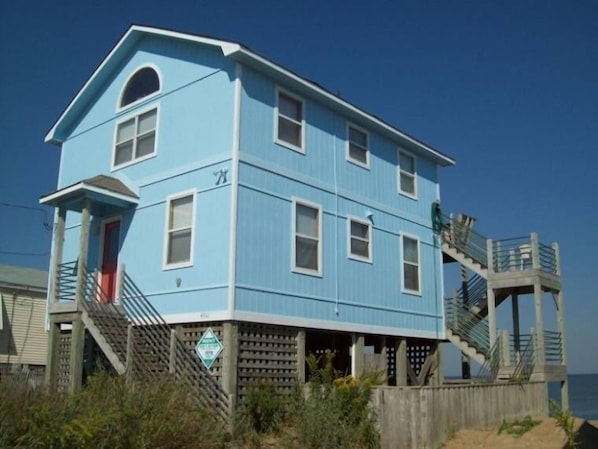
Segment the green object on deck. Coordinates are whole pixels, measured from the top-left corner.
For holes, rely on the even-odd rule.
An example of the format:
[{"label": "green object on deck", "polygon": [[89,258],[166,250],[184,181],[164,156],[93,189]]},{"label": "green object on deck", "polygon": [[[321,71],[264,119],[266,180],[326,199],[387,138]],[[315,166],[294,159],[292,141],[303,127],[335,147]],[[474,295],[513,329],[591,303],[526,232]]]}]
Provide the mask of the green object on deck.
[{"label": "green object on deck", "polygon": [[439,200],[432,203],[431,211],[433,230],[437,234],[441,232],[443,226],[441,208]]}]

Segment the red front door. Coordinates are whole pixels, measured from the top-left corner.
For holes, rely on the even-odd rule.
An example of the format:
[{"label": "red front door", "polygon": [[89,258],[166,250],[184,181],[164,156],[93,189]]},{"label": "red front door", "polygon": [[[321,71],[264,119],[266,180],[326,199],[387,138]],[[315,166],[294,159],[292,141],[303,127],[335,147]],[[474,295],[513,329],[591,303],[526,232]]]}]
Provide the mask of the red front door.
[{"label": "red front door", "polygon": [[114,221],[105,224],[104,229],[103,251],[101,273],[102,294],[101,301],[106,303],[110,303],[114,302],[116,295],[116,288],[119,246],[119,241],[120,221]]}]

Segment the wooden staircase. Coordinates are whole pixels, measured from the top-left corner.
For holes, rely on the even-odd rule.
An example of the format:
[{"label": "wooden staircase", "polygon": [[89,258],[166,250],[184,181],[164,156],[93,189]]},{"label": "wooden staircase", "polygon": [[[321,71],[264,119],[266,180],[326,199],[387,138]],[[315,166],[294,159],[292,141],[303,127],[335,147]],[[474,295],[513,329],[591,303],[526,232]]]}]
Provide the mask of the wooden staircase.
[{"label": "wooden staircase", "polygon": [[[509,361],[502,360],[501,345],[510,345],[499,333],[493,346],[490,347],[488,323],[486,319],[488,315],[488,284],[489,274],[494,276],[496,270],[502,275],[505,271],[519,273],[526,269],[530,258],[532,245],[528,241],[518,238],[489,243],[488,239],[472,229],[474,220],[470,217],[460,214],[457,218],[447,217],[437,220],[441,225],[436,229],[440,236],[444,262],[456,262],[475,273],[465,283],[451,298],[446,298],[446,331],[447,339],[457,346],[462,352],[482,365],[482,370],[491,380],[503,379],[529,380],[534,368],[535,347],[532,336],[520,357],[513,366]],[[509,289],[496,289],[493,294],[496,308],[511,295]],[[541,267],[549,272],[555,271],[553,259],[545,248]]]},{"label": "wooden staircase", "polygon": [[[219,416],[225,420],[229,418],[229,396],[203,365],[194,352],[187,349],[184,343],[164,320],[124,270],[124,265],[120,272],[119,300],[117,304],[111,303],[92,272],[86,272],[81,305],[81,319],[86,328],[117,373],[131,378],[149,382],[171,377],[186,387],[201,406],[211,409]],[[72,281],[65,278],[74,276],[71,269],[60,272],[63,279],[59,279],[59,285],[72,286]]]}]

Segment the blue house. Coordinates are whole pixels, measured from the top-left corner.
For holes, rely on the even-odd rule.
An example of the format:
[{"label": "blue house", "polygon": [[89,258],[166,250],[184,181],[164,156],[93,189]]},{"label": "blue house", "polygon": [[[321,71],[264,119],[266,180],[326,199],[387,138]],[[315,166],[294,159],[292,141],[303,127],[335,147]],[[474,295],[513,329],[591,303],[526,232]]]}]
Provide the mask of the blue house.
[{"label": "blue house", "polygon": [[[443,292],[443,242],[433,223],[432,206],[439,198],[438,170],[455,164],[451,158],[301,76],[236,43],[156,28],[132,26],[112,49],[50,129],[45,140],[62,148],[57,190],[42,197],[41,203],[57,207],[51,266],[49,381],[63,388],[77,389],[99,358],[119,373],[182,372],[191,369],[216,396],[235,397],[255,378],[271,378],[284,389],[305,377],[305,354],[332,351],[336,369],[357,375],[368,367],[385,367],[389,382],[402,384],[438,374],[432,367],[438,343],[447,338]],[[208,357],[196,347],[209,330],[221,346]]]}]

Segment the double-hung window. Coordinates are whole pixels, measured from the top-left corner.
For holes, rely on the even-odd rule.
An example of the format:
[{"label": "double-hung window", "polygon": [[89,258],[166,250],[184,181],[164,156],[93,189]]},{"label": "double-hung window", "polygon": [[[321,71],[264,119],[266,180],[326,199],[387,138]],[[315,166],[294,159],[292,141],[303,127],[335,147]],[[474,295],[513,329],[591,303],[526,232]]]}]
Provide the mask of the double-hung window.
[{"label": "double-hung window", "polygon": [[369,166],[369,138],[367,132],[353,125],[348,125],[347,160],[356,164],[368,168]]},{"label": "double-hung window", "polygon": [[297,151],[304,152],[304,104],[302,100],[283,91],[278,90],[277,95],[276,122],[276,141],[281,144]]},{"label": "double-hung window", "polygon": [[400,193],[413,198],[417,198],[416,160],[414,156],[401,150],[399,153],[399,189]]},{"label": "double-hung window", "polygon": [[293,270],[301,273],[321,275],[321,207],[308,203],[296,201],[293,202],[293,257]]},{"label": "double-hung window", "polygon": [[416,238],[403,235],[402,240],[403,274],[403,290],[410,293],[420,294],[421,290],[420,285],[420,241]]},{"label": "double-hung window", "polygon": [[174,268],[182,266],[187,266],[192,264],[193,250],[193,233],[195,209],[195,192],[190,192],[171,197],[167,201],[167,220],[165,250],[165,266],[168,268]]},{"label": "double-hung window", "polygon": [[152,109],[141,113],[118,124],[116,129],[116,133],[113,165],[115,168],[135,161],[144,159],[151,156],[155,153],[155,149],[157,114],[157,108]]},{"label": "double-hung window", "polygon": [[348,232],[349,240],[348,245],[350,258],[363,261],[371,262],[372,258],[371,237],[371,224],[365,221],[350,217],[348,219]]}]

